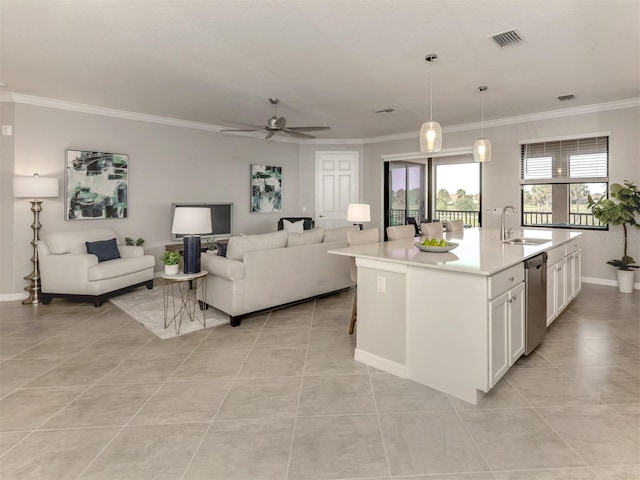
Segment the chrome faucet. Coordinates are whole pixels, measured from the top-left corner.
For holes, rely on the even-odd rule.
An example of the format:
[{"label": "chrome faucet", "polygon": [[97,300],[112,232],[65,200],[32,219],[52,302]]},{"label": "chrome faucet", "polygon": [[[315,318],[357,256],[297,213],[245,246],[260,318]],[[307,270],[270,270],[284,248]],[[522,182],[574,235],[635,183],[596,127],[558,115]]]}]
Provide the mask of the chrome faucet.
[{"label": "chrome faucet", "polygon": [[511,228],[508,232],[506,229],[506,221],[505,223],[506,212],[509,208],[513,213],[517,213],[517,209],[514,206],[508,205],[502,209],[501,218],[501,224],[500,228],[501,234],[501,241],[503,242],[509,238],[511,234]]}]

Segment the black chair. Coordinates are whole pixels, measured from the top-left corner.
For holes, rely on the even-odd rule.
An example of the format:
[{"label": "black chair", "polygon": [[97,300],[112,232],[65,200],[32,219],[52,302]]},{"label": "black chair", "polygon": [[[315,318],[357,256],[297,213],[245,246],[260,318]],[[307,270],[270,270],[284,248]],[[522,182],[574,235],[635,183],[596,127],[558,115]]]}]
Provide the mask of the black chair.
[{"label": "black chair", "polygon": [[421,234],[420,229],[414,217],[405,217],[406,224],[408,225],[410,224],[414,226],[416,236],[420,236]]},{"label": "black chair", "polygon": [[303,226],[303,230],[309,230],[314,228],[314,220],[310,217],[283,217],[278,220],[278,224],[277,229],[282,230],[284,229],[283,220],[287,220],[292,223],[300,221],[304,221]]}]

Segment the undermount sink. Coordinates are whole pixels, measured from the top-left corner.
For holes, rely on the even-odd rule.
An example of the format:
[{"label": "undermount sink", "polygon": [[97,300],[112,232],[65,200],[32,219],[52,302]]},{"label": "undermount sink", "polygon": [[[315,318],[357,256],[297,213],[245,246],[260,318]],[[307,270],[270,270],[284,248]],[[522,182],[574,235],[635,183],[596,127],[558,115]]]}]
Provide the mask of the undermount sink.
[{"label": "undermount sink", "polygon": [[517,238],[506,240],[503,243],[514,245],[538,245],[546,243],[552,240],[536,238],[522,237],[521,238]]}]

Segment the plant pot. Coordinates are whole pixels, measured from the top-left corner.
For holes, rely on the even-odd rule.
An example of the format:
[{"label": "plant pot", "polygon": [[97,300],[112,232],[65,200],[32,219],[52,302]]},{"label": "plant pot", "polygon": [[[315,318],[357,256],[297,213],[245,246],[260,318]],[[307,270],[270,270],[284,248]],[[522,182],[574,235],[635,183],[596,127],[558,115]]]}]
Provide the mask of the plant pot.
[{"label": "plant pot", "polygon": [[618,287],[619,292],[624,293],[633,293],[634,287],[635,272],[633,269],[629,270],[625,270],[617,269],[616,272],[617,273]]},{"label": "plant pot", "polygon": [[179,264],[175,264],[173,265],[165,265],[164,268],[165,274],[170,275],[174,275],[178,273],[179,268]]}]

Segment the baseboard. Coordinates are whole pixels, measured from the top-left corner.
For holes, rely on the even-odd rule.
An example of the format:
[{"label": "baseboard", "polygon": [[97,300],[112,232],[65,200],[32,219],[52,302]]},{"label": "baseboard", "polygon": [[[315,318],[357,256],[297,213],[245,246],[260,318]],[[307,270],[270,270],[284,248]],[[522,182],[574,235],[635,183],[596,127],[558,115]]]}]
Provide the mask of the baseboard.
[{"label": "baseboard", "polygon": [[[581,277],[582,283],[599,285],[606,286],[617,287],[618,285],[616,280],[596,278],[597,277]],[[634,290],[640,290],[640,283],[635,282],[634,285]]]},{"label": "baseboard", "polygon": [[407,378],[406,366],[356,348],[355,350],[354,359],[365,364],[402,378]]},{"label": "baseboard", "polygon": [[5,294],[0,294],[0,302],[6,302],[11,301],[22,300],[28,298],[28,293],[24,292],[23,293]]}]

